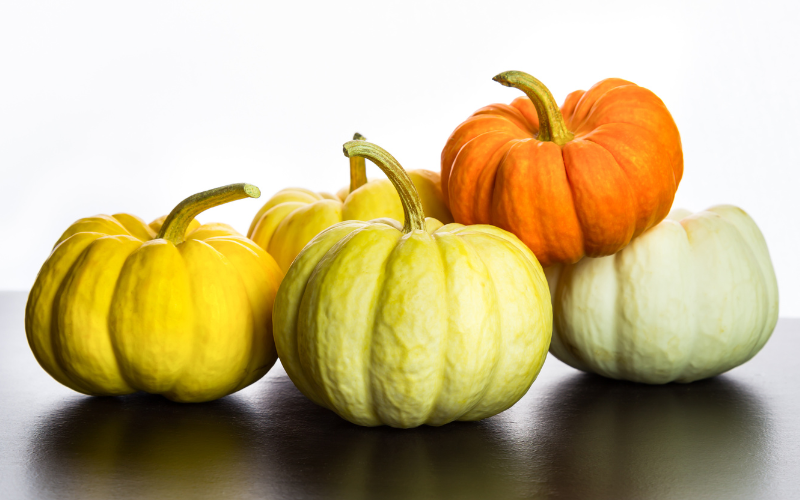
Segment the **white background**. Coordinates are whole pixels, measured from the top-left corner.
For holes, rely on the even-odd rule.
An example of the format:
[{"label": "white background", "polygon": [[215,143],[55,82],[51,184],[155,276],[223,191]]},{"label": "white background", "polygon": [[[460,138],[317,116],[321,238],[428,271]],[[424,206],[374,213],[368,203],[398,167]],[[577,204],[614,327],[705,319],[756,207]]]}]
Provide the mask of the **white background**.
[{"label": "white background", "polygon": [[493,102],[509,102],[521,94],[490,80],[500,70],[519,69],[541,78],[560,102],[571,90],[586,89],[604,77],[622,77],[653,90],[668,105],[681,131],[686,163],[676,203],[696,211],[721,202],[739,205],[752,215],[765,234],[778,276],[782,316],[800,316],[800,235],[796,215],[800,210],[800,68],[800,2],[728,2],[500,1],[439,3],[406,1],[390,3],[354,2],[153,2],[3,2],[0,11],[0,213],[4,219],[0,244],[0,289],[28,290],[56,238],[76,219],[97,213],[131,212],[149,220],[165,213],[188,194],[233,182],[252,182],[263,189],[262,200],[243,200],[201,215],[201,221],[225,220],[244,232],[254,212],[273,192],[293,184],[331,192],[348,183],[347,163],[340,146],[357,130],[390,151],[405,167],[438,170],[440,150],[453,128],[477,108]]}]

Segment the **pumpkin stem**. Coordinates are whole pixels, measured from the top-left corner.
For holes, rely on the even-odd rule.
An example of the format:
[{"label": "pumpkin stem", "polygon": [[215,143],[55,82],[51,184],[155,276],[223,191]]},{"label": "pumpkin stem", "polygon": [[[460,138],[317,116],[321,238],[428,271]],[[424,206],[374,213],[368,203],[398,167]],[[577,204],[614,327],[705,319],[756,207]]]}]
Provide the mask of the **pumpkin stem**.
[{"label": "pumpkin stem", "polygon": [[369,159],[383,171],[394,186],[400,197],[405,217],[404,233],[409,233],[416,230],[425,230],[425,217],[421,200],[413,183],[408,175],[395,158],[382,148],[374,144],[361,140],[348,141],[343,146],[345,156],[349,158],[360,157]]},{"label": "pumpkin stem", "polygon": [[241,183],[220,187],[192,195],[178,204],[166,218],[157,236],[160,239],[165,239],[177,245],[183,242],[186,230],[195,216],[210,208],[233,201],[249,197],[257,199],[260,195],[260,189],[250,184]]},{"label": "pumpkin stem", "polygon": [[[357,189],[367,183],[365,160],[361,157],[350,157],[350,193],[354,192]],[[359,140],[364,141],[367,139],[359,133],[357,132],[353,135],[353,140]]]},{"label": "pumpkin stem", "polygon": [[567,129],[559,108],[553,96],[543,83],[534,77],[526,73],[518,71],[507,71],[497,75],[492,79],[505,86],[517,88],[523,91],[532,102],[537,112],[539,123],[539,131],[537,139],[541,141],[551,141],[561,146],[574,138],[574,134]]}]

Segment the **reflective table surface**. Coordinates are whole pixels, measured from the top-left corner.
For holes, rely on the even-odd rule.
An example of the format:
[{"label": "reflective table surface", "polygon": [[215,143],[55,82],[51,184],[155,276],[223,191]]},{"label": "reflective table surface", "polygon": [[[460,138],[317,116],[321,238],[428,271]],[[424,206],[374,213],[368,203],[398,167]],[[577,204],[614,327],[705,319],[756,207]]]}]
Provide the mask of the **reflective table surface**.
[{"label": "reflective table surface", "polygon": [[525,498],[601,499],[800,498],[800,319],[782,319],[767,346],[749,363],[717,378],[686,385],[649,386],[618,382],[578,372],[550,357],[527,395],[510,410],[480,422],[402,430],[387,428],[360,428],[311,403],[296,390],[279,364],[262,380],[243,391],[212,403],[179,405],[157,396],[141,394],[115,398],[94,398],[77,394],[55,382],[38,366],[27,345],[23,326],[25,293],[0,293],[0,499],[254,498],[334,498],[351,499],[398,498],[508,499]]}]

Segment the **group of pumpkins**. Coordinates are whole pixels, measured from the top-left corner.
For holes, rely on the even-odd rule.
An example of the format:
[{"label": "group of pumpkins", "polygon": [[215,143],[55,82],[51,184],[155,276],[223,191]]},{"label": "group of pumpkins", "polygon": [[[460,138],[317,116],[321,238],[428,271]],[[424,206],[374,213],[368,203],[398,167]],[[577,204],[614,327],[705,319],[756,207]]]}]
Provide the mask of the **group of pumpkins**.
[{"label": "group of pumpkins", "polygon": [[[257,212],[246,238],[224,223],[199,224],[194,217],[212,206],[261,194],[252,184],[230,185],[188,197],[167,216],[148,224],[131,214],[101,215],[77,221],[60,237],[38,276],[27,303],[25,331],[39,364],[60,383],[89,395],[120,395],[144,390],[181,402],[209,401],[242,389],[262,377],[279,357],[292,382],[310,399],[358,425],[408,427],[486,418],[509,408],[524,395],[537,376],[548,352],[575,368],[618,379],[648,383],[689,382],[722,373],[752,358],[767,341],[778,319],[777,283],[763,236],[751,218],[737,207],[720,206],[694,214],[670,208],[684,168],[679,131],[663,102],[653,92],[621,79],[604,79],[589,90],[572,92],[560,109],[546,87],[528,74],[512,71],[495,76],[496,82],[522,90],[527,96],[481,108],[455,129],[442,150],[441,175],[423,170],[406,172],[389,153],[358,135],[343,148],[350,161],[350,186],[333,195],[296,188],[279,191]],[[388,178],[366,182],[365,157],[375,163]]]}]

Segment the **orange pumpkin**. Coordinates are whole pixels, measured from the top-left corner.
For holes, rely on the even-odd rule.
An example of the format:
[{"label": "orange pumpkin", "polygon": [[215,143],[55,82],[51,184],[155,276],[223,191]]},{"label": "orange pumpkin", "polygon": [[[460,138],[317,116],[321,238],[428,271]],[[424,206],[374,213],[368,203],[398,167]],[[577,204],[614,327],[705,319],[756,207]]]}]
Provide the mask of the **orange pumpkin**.
[{"label": "orange pumpkin", "polygon": [[569,94],[560,110],[548,89],[539,81],[526,73],[511,71],[493,77],[501,84],[522,90],[528,96],[515,99],[510,105],[494,104],[480,109],[454,130],[442,152],[441,182],[443,193],[456,221],[463,224],[493,224],[514,233],[529,246],[543,266],[559,263],[574,263],[584,256],[597,257],[613,254],[624,247],[631,239],[662,220],[668,214],[683,171],[683,158],[679,132],[666,106],[653,92],[621,79],[605,79],[586,91],[576,91]]}]

